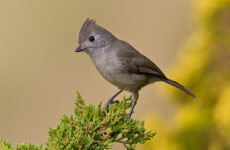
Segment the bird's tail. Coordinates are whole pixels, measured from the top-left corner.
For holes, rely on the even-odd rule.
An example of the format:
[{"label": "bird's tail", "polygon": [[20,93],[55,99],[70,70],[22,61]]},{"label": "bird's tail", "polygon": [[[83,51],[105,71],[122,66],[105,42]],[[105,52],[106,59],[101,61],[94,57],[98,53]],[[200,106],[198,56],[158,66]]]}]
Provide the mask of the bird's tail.
[{"label": "bird's tail", "polygon": [[163,79],[163,81],[177,88],[178,88],[183,91],[189,95],[194,98],[196,97],[194,94],[189,91],[184,87],[175,81],[168,79]]}]

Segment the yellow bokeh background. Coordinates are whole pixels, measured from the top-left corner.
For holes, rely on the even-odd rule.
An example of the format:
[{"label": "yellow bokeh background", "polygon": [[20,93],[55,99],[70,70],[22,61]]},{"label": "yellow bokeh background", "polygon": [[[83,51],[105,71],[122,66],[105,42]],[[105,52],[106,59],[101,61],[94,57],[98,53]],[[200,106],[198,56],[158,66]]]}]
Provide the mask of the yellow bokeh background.
[{"label": "yellow bokeh background", "polygon": [[230,0],[201,0],[194,2],[194,21],[195,27],[188,40],[181,49],[181,52],[178,57],[178,61],[172,66],[171,71],[176,80],[184,82],[191,89],[196,93],[197,97],[196,99],[192,101],[174,89],[170,89],[172,94],[177,100],[177,108],[170,121],[160,121],[151,116],[146,117],[147,127],[151,129],[156,129],[159,134],[155,139],[145,144],[142,148],[145,149],[156,149],[177,150],[230,150],[230,85],[230,14]]}]

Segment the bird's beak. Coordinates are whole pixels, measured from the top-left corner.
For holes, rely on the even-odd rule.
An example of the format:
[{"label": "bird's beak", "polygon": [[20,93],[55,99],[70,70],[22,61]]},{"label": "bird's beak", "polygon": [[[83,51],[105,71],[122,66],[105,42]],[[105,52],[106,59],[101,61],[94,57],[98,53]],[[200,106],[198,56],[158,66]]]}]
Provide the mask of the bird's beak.
[{"label": "bird's beak", "polygon": [[84,50],[85,48],[81,46],[78,46],[75,50],[75,52],[80,52]]}]

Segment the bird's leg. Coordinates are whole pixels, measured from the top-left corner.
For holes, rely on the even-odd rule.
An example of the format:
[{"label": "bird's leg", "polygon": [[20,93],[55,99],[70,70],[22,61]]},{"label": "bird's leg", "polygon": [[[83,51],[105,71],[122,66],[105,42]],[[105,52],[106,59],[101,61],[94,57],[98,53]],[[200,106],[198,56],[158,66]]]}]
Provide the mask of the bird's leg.
[{"label": "bird's leg", "polygon": [[128,119],[130,119],[133,112],[133,110],[136,104],[136,100],[133,100],[132,106],[129,114]]},{"label": "bird's leg", "polygon": [[138,99],[139,95],[138,93],[133,93],[133,101],[131,109],[129,114],[128,119],[130,119],[133,112],[135,106]]},{"label": "bird's leg", "polygon": [[113,101],[115,97],[119,95],[123,90],[121,88],[117,93],[108,100],[105,106],[106,109],[108,109],[110,104],[115,103],[120,101],[117,100]]}]

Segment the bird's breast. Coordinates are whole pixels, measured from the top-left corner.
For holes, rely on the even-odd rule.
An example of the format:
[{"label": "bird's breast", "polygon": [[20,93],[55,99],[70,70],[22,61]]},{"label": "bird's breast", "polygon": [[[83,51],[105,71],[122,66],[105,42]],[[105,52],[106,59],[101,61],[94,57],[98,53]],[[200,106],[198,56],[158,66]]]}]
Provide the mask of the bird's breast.
[{"label": "bird's breast", "polygon": [[122,64],[120,63],[118,58],[115,57],[113,57],[117,55],[102,55],[99,57],[97,57],[97,60],[93,60],[94,63],[96,67],[100,73],[106,80],[115,85],[119,88],[122,89],[130,91],[133,91],[140,88],[145,85],[147,80],[145,76],[137,74],[127,72],[126,70],[122,70],[123,67],[121,66]]},{"label": "bird's breast", "polygon": [[120,73],[119,72],[119,67],[117,65],[118,61],[114,59],[117,59],[113,57],[109,55],[109,56],[105,54],[103,55],[102,55],[96,58],[96,60],[94,60],[94,63],[96,67],[101,74],[104,78],[110,81],[113,80],[115,80],[116,74]]}]

